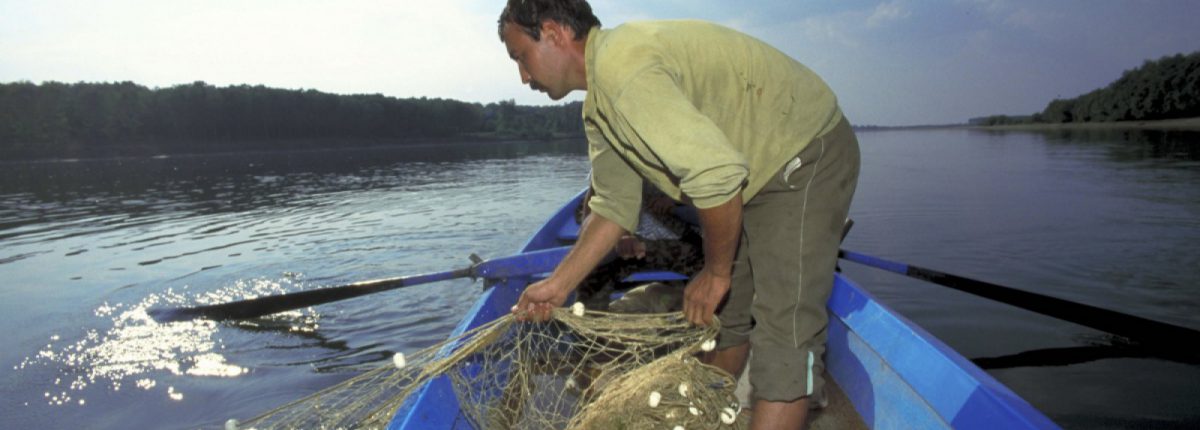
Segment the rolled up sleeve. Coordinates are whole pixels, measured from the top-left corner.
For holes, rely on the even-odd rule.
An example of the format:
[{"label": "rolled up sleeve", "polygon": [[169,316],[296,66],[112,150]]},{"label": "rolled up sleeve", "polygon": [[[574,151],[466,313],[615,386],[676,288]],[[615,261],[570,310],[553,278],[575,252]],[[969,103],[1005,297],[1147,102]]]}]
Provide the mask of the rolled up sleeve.
[{"label": "rolled up sleeve", "polygon": [[682,92],[670,74],[661,67],[650,67],[640,72],[624,86],[615,103],[615,120],[625,133],[637,137],[629,140],[643,142],[649,154],[641,154],[647,158],[657,158],[657,162],[679,180],[679,189],[699,208],[708,208],[717,206],[728,201],[741,191],[749,174],[748,164],[744,156],[732,146],[724,132],[709,118],[701,113]]},{"label": "rolled up sleeve", "polygon": [[597,215],[616,223],[629,232],[637,231],[642,195],[642,179],[613,149],[596,130],[587,130],[589,145],[589,156],[592,165],[591,184],[593,195],[589,202],[589,209]]}]

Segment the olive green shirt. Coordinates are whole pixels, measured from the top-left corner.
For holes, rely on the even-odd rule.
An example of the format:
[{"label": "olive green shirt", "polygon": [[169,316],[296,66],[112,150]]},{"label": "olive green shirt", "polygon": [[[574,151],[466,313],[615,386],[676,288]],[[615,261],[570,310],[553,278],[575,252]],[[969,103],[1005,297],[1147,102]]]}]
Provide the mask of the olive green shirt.
[{"label": "olive green shirt", "polygon": [[637,229],[643,178],[675,200],[688,201],[703,210],[729,201],[739,190],[747,203],[766,184],[771,176],[815,138],[834,127],[842,118],[833,92],[815,73],[776,49],[752,37],[715,24],[698,21],[651,21],[625,24],[610,30],[591,29],[585,48],[588,91],[582,110],[593,172],[590,210],[632,232]]}]

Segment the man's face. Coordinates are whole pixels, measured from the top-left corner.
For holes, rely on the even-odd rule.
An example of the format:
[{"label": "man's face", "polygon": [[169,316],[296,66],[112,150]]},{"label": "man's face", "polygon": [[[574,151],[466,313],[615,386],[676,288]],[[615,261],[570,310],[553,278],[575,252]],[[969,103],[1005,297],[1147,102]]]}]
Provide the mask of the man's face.
[{"label": "man's face", "polygon": [[536,41],[516,25],[506,24],[503,30],[503,39],[510,57],[517,63],[522,83],[529,84],[533,90],[545,92],[553,100],[559,100],[571,91],[565,86],[566,62],[567,56],[563,48],[564,44],[557,43],[562,35],[553,33],[544,25],[540,40]]}]

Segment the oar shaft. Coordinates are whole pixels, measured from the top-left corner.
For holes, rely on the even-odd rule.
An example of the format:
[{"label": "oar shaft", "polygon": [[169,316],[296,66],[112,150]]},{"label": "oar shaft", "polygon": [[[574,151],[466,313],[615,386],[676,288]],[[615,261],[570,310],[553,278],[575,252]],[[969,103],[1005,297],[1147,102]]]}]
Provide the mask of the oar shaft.
[{"label": "oar shaft", "polygon": [[360,282],[336,287],[318,289],[278,295],[261,297],[234,302],[202,306],[164,310],[158,315],[154,315],[155,319],[161,321],[180,321],[201,318],[220,320],[253,318],[317,305],[415,285],[471,276],[471,268],[458,269],[460,270]]},{"label": "oar shaft", "polygon": [[488,260],[463,269],[428,274],[373,280],[338,286],[250,299],[227,303],[186,308],[164,309],[150,309],[150,316],[158,322],[184,321],[196,318],[203,318],[219,320],[252,318],[361,296],[415,285],[467,277],[477,277],[496,279],[534,275],[551,271],[567,253],[571,247],[559,247]]},{"label": "oar shaft", "polygon": [[1135,341],[1167,347],[1171,349],[1200,342],[1200,332],[1187,328],[1093,306],[946,273],[931,269],[909,265],[841,249],[839,256],[843,259],[919,279],[1011,305],[1037,313],[1128,338]]}]

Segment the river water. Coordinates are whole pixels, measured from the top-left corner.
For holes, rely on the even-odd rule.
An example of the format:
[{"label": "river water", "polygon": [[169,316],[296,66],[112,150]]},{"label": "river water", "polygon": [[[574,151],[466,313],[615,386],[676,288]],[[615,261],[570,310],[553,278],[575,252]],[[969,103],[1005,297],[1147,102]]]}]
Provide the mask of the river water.
[{"label": "river water", "polygon": [[[400,351],[412,351],[444,339],[478,296],[482,285],[465,280],[419,286],[244,323],[149,323],[147,307],[203,304],[376,278],[465,267],[472,252],[485,257],[511,254],[562,202],[585,186],[587,163],[582,141],[534,143],[450,143],[418,147],[46,162],[0,162],[0,280],[0,413],[7,428],[219,428],[229,417],[245,418],[350,377]],[[848,249],[1086,303],[1192,328],[1200,328],[1200,134],[1179,132],[992,133],[958,130],[862,131],[863,171],[851,216],[857,221],[845,244]],[[1156,357],[1124,356],[1103,333],[850,263],[842,263],[847,273],[891,306],[970,358],[1001,358],[1028,351],[1071,348],[1099,351],[1099,356],[1069,364],[1025,363],[989,368],[990,373],[1066,428],[1193,428],[1200,424],[1200,366]]]}]

